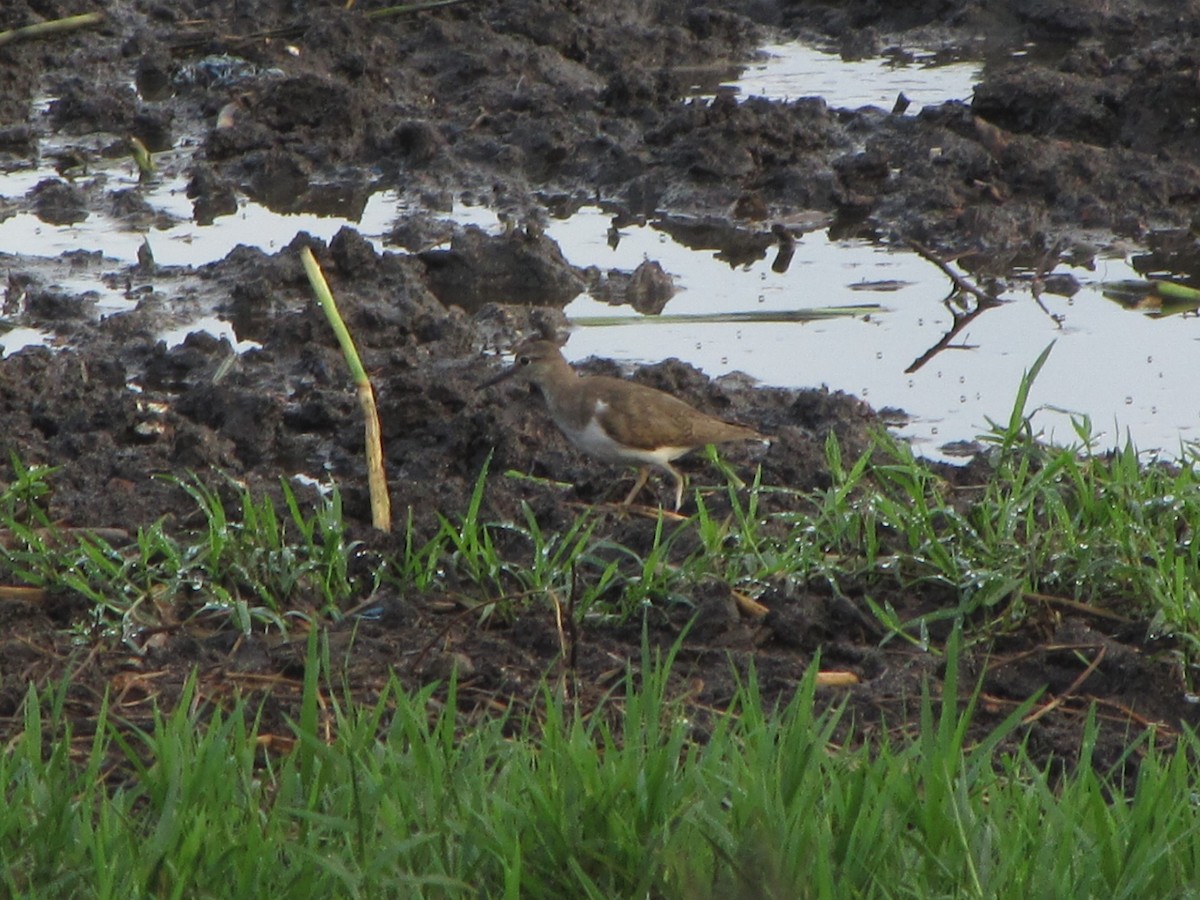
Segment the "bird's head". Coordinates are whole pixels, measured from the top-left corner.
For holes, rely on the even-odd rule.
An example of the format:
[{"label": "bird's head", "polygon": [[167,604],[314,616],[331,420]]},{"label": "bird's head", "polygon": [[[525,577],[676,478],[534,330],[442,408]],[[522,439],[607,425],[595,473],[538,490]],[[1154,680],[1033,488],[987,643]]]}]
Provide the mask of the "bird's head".
[{"label": "bird's head", "polygon": [[540,387],[548,380],[565,375],[573,375],[573,372],[563,356],[557,344],[543,338],[527,338],[513,348],[513,364],[496,375],[479,385],[479,389],[488,387],[513,377],[519,377]]}]

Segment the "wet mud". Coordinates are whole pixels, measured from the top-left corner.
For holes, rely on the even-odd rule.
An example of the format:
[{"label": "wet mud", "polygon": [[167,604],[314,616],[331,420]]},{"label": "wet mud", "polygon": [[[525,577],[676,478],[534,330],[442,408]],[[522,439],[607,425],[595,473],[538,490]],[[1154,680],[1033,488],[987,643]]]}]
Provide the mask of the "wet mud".
[{"label": "wet mud", "polygon": [[[891,241],[919,240],[979,275],[1003,277],[1016,263],[1095,253],[1101,235],[1171,246],[1179,259],[1196,257],[1190,230],[1200,208],[1200,124],[1196,104],[1200,15],[1177,0],[1067,0],[1061,3],[674,3],[470,2],[403,16],[371,17],[375,4],[248,2],[13,0],[0,8],[0,30],[97,10],[104,22],[72,34],[0,46],[0,169],[16,172],[53,161],[57,175],[0,204],[0,217],[29,212],[52,224],[104,213],[152,236],[160,216],[138,194],[87,174],[139,142],[158,156],[158,177],[184,176],[197,223],[234,214],[240,193],[273,209],[356,216],[374,191],[395,191],[400,212],[382,251],[348,227],[328,243],[284,233],[274,254],[242,247],[203,267],[127,265],[83,252],[48,261],[2,248],[5,322],[49,330],[57,346],[27,348],[0,361],[0,479],[17,478],[10,459],[55,467],[50,515],[65,528],[197,528],[195,502],[171,479],[195,473],[222,491],[226,474],[268,496],[296,473],[339,485],[354,535],[369,553],[399,553],[405,539],[370,530],[359,410],[335,340],[311,297],[297,251],[315,249],[376,384],[393,502],[421,542],[437,530],[437,514],[462,515],[485,463],[492,467],[482,516],[520,522],[527,503],[546,533],[565,527],[585,506],[619,500],[629,482],[575,453],[555,431],[538,402],[512,387],[475,391],[518,335],[566,325],[560,309],[583,290],[642,309],[661,308],[671,285],[651,268],[601,273],[573,268],[541,230],[546,218],[598,203],[618,222],[652,218],[672,233],[718,242],[731,260],[764,257],[800,220]],[[922,685],[943,683],[940,658],[883,635],[854,584],[832,590],[799,574],[764,587],[761,615],[738,605],[728,585],[707,583],[644,614],[652,644],[670,645],[690,621],[674,678],[697,713],[722,707],[752,665],[769,699],[787,700],[812,659],[859,676],[848,696],[859,736],[913,729]],[[189,599],[155,628],[80,651],[72,639],[91,614],[82,598],[63,590],[40,602],[2,600],[0,719],[9,730],[28,681],[46,685],[72,672],[71,705],[83,732],[108,689],[130,723],[171,700],[194,668],[205,698],[222,705],[236,694],[264,698],[268,726],[294,705],[304,644],[209,622]],[[379,614],[325,621],[352,690],[367,700],[392,670],[413,687],[458,671],[465,712],[536,705],[542,678],[570,678],[581,694],[599,695],[640,653],[643,623],[581,623],[567,652],[548,605],[532,603],[483,621],[454,584],[432,596],[386,587],[361,599]],[[1129,740],[1152,725],[1163,744],[1197,715],[1171,653],[1149,641],[1147,627],[1052,605],[1000,644],[964,648],[960,685],[982,685],[978,727],[986,728],[1041,689],[1060,700],[1027,725],[1036,756],[1074,760],[1089,703],[1099,704],[1098,766],[1117,765]],[[912,114],[830,108],[823,100],[697,99],[693,88],[702,75],[750,58],[762,42],[800,34],[832,41],[853,56],[918,42],[990,51],[973,103],[944,103]],[[824,442],[836,434],[847,457],[864,450],[880,418],[856,398],[824,391],[766,389],[668,360],[625,374],[777,437],[768,450],[730,449],[733,468],[803,491],[828,486]],[[202,332],[169,349],[161,333],[197,310],[215,311],[257,347],[242,353]],[[653,518],[602,513],[599,533],[643,553],[654,538]],[[61,287],[66,273],[84,270],[132,303],[130,311],[100,316],[94,297]],[[918,588],[879,597],[905,618],[955,606],[951,591]],[[428,214],[458,203],[488,206],[501,216],[503,234],[451,225]],[[766,494],[766,511],[803,510],[794,496]],[[944,472],[968,492],[978,467]],[[1081,683],[1080,653],[1103,656]],[[715,477],[703,460],[691,461],[698,480]],[[614,364],[593,359],[584,369],[613,374]]]}]

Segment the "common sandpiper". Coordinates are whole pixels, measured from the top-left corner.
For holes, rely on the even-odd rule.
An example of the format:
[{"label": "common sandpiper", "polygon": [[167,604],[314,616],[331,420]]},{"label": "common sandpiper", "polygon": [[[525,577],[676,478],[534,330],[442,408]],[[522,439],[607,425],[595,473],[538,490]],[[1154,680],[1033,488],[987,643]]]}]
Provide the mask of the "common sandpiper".
[{"label": "common sandpiper", "polygon": [[675,490],[675,511],[682,506],[685,477],[670,463],[685,454],[700,447],[742,440],[769,441],[755,429],[717,419],[660,390],[617,378],[598,376],[582,377],[570,366],[555,343],[543,338],[528,338],[514,347],[514,364],[480,385],[481,389],[517,376],[537,386],[556,425],[576,448],[604,462],[637,466],[640,474],[622,504],[629,505],[645,485],[653,466],[672,476]]}]

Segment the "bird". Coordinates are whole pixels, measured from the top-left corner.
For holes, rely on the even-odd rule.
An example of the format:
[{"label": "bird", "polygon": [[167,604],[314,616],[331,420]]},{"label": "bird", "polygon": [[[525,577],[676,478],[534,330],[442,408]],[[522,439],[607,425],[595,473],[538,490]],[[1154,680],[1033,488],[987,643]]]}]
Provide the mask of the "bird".
[{"label": "bird", "polygon": [[696,448],[740,440],[767,442],[771,440],[754,429],[710,416],[668,393],[630,381],[606,376],[581,376],[569,365],[555,341],[534,337],[523,340],[513,349],[514,363],[478,386],[480,390],[514,377],[533,383],[540,392],[555,424],[576,448],[600,461],[637,466],[640,474],[621,505],[630,505],[647,482],[652,466],[661,470],[673,478],[675,512],[682,506],[685,479],[671,462]]}]

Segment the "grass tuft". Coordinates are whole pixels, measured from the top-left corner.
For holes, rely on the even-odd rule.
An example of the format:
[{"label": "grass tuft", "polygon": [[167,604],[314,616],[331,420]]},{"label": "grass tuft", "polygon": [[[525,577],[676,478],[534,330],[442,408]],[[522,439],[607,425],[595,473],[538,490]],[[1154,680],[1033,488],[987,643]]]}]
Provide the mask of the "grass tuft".
[{"label": "grass tuft", "polygon": [[538,722],[485,721],[464,729],[456,716],[454,687],[436,704],[433,687],[409,694],[392,680],[372,706],[336,702],[316,630],[309,637],[301,716],[291,724],[292,753],[263,756],[266,734],[240,702],[226,713],[202,709],[192,682],[177,708],[132,731],[103,710],[90,746],[73,743],[58,696],[26,693],[21,731],[0,759],[7,803],[0,810],[1,883],[7,896],[258,896],[269,895],[508,897],[1166,896],[1189,883],[1200,855],[1191,796],[1197,773],[1196,738],[1186,733],[1183,752],[1164,758],[1147,741],[1136,786],[1113,783],[1087,765],[1054,776],[1033,766],[1015,735],[1025,709],[1016,711],[982,741],[968,740],[974,707],[955,693],[956,641],[948,646],[946,692],[921,697],[922,733],[918,742],[837,745],[844,707],[817,712],[815,665],[782,709],[766,709],[753,673],[701,742],[667,686],[672,654],[661,659],[647,649],[608,701],[585,715],[548,688]]}]

